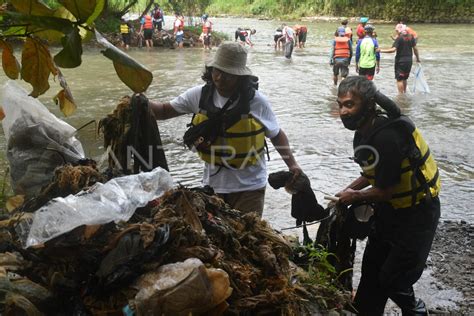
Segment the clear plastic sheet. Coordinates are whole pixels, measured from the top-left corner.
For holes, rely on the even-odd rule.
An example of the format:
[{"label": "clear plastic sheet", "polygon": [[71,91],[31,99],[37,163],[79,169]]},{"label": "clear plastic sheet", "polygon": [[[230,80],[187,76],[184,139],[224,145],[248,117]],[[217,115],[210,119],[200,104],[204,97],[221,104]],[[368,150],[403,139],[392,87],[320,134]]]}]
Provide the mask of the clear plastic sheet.
[{"label": "clear plastic sheet", "polygon": [[415,67],[414,74],[414,79],[413,90],[412,88],[413,93],[430,93],[430,89],[424,76],[423,70],[421,64],[418,63]]},{"label": "clear plastic sheet", "polygon": [[[150,201],[159,197],[173,186],[173,180],[167,171],[159,167],[149,172],[112,179],[105,184],[97,183],[86,191],[82,191],[75,195],[70,195],[64,198],[55,198],[47,204],[34,213],[33,220],[24,244],[26,248],[43,243],[83,225],[97,225],[111,222],[128,221],[138,207],[143,207]],[[20,235],[26,235],[23,231]]]}]

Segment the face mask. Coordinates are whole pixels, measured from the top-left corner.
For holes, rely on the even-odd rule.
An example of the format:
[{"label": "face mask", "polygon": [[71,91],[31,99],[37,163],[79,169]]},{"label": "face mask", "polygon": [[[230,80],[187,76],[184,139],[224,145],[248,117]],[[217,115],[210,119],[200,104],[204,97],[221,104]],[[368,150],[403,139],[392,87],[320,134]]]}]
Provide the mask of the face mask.
[{"label": "face mask", "polygon": [[369,112],[369,106],[365,105],[364,105],[361,110],[357,113],[353,115],[343,116],[340,117],[345,128],[349,129],[350,130],[355,130],[361,127],[366,120],[368,112]]}]

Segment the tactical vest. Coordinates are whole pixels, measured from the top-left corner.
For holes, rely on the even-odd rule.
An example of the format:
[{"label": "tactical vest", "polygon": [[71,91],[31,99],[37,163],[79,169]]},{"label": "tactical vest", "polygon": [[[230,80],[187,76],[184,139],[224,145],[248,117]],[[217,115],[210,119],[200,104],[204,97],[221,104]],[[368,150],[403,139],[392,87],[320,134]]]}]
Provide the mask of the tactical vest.
[{"label": "tactical vest", "polygon": [[[404,151],[404,158],[401,164],[401,175],[400,182],[395,186],[393,194],[389,202],[393,208],[397,209],[411,207],[417,205],[423,200],[438,196],[440,189],[440,185],[439,170],[427,144],[418,130],[410,119],[404,115],[396,119],[389,119],[380,126],[374,129],[361,145],[365,144],[370,145],[373,138],[379,131],[388,127],[395,128],[400,131],[409,142],[407,147]],[[367,178],[373,187],[375,183],[375,158],[372,153],[364,163],[369,166],[362,166],[363,171],[362,175]],[[363,159],[358,158],[356,154],[359,164]]]},{"label": "tactical vest", "polygon": [[[210,164],[226,167],[237,168],[243,168],[250,165],[256,164],[263,156],[265,148],[265,126],[250,114],[250,101],[254,98],[255,90],[246,95],[240,95],[238,103],[236,106],[224,112],[219,134],[216,140],[207,149],[199,149],[198,153],[201,159]],[[201,97],[199,103],[199,112],[195,114],[190,125],[195,126],[207,120],[221,110],[213,104],[213,96],[216,88],[211,84],[206,84],[202,89]]]}]

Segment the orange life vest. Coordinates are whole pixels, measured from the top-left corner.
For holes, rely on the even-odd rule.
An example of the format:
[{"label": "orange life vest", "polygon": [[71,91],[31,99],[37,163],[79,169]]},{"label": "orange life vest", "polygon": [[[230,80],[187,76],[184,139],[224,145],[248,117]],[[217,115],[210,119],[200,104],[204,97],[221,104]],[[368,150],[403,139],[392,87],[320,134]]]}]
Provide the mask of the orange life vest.
[{"label": "orange life vest", "polygon": [[417,37],[417,33],[412,29],[408,27],[406,29],[407,33],[411,35],[416,39]]},{"label": "orange life vest", "polygon": [[204,34],[211,33],[212,29],[212,22],[208,21],[207,21],[203,24],[202,29],[202,31]]},{"label": "orange life vest", "polygon": [[344,36],[345,37],[336,37],[335,39],[335,43],[334,58],[349,58],[350,56],[349,42],[350,40],[349,38]]},{"label": "orange life vest", "polygon": [[149,15],[145,15],[145,18],[144,29],[153,29],[152,17]]}]

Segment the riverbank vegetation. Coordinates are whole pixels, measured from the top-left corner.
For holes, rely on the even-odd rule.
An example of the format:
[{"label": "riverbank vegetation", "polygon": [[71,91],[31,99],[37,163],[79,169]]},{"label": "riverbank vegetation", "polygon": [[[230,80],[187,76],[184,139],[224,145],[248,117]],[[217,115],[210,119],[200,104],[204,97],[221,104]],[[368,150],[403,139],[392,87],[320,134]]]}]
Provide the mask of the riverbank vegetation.
[{"label": "riverbank vegetation", "polygon": [[346,16],[350,17],[367,16],[377,19],[392,20],[404,19],[411,22],[446,22],[473,23],[473,17],[471,13],[474,9],[474,5],[472,1],[468,0],[415,0],[411,1],[393,0],[380,1],[376,0],[295,0],[256,0],[252,1],[236,0],[231,2],[224,0],[213,0],[207,10],[212,14],[252,15],[278,19],[281,18],[298,19],[303,17],[324,16]]},{"label": "riverbank vegetation", "polygon": [[[182,0],[174,0],[170,1],[154,1],[160,4],[167,15],[171,15],[175,11],[179,11],[188,16],[199,16],[205,12],[212,15],[229,15],[261,17],[275,19],[296,19],[319,16],[351,17],[368,16],[373,19],[380,19],[390,21],[395,21],[399,19],[404,19],[408,22],[449,23],[473,23],[474,2],[470,0],[387,0],[383,1],[373,0],[250,0],[200,0],[196,1]],[[109,7],[123,7],[133,3],[131,10],[141,12],[150,7],[154,0],[109,0]]]}]

